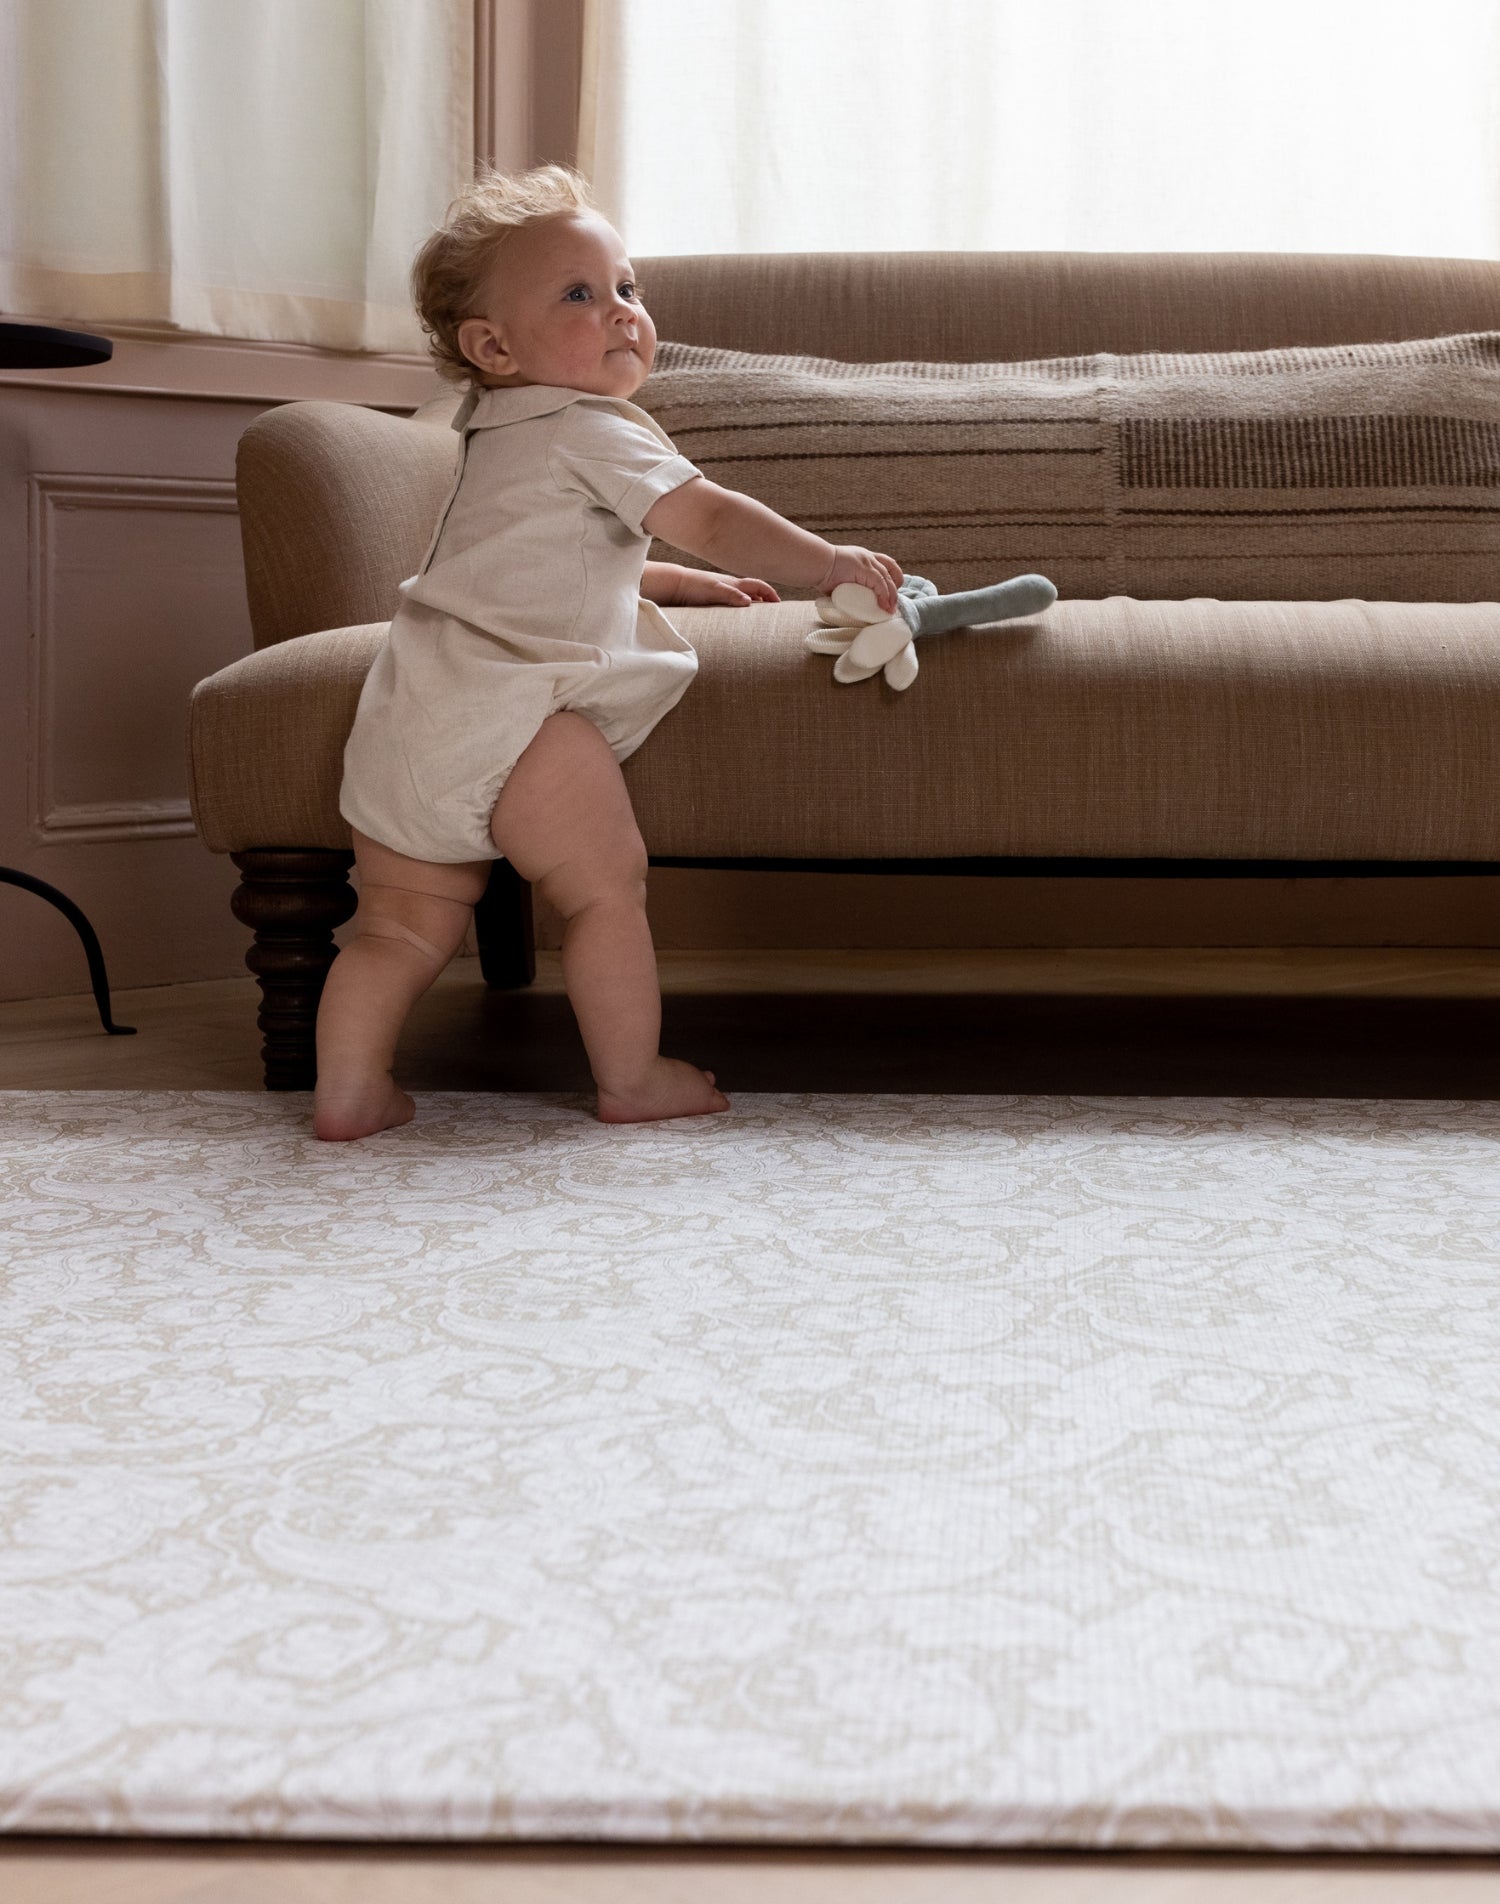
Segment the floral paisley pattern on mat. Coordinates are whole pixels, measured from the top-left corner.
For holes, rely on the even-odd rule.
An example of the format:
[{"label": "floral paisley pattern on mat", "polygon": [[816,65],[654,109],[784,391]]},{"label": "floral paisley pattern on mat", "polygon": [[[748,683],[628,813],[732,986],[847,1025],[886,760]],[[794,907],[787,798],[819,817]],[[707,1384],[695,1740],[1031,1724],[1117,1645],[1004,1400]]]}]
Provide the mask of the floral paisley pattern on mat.
[{"label": "floral paisley pattern on mat", "polygon": [[1500,1107],[1470,1103],[738,1094],[724,1117],[601,1126],[580,1097],[428,1093],[414,1123],[355,1145],[317,1144],[305,1094],[80,1091],[0,1094],[0,1483],[0,1825],[11,1831],[425,1838],[490,1837],[1500,1850]]}]

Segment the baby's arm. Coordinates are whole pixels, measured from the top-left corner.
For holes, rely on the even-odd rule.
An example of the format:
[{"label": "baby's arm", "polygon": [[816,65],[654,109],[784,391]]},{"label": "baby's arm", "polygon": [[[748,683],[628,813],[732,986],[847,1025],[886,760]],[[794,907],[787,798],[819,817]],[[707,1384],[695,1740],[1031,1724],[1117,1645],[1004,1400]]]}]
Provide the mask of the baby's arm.
[{"label": "baby's arm", "polygon": [[754,601],[776,602],[780,599],[772,587],[758,578],[721,575],[677,564],[646,561],[639,590],[643,598],[664,606],[720,604],[742,606]]},{"label": "baby's arm", "polygon": [[703,559],[751,574],[762,573],[787,585],[811,587],[825,594],[842,582],[858,582],[871,589],[883,610],[894,613],[902,570],[893,558],[853,545],[836,545],[792,523],[749,496],[721,487],[699,474],[660,497],[641,520],[646,532]]}]

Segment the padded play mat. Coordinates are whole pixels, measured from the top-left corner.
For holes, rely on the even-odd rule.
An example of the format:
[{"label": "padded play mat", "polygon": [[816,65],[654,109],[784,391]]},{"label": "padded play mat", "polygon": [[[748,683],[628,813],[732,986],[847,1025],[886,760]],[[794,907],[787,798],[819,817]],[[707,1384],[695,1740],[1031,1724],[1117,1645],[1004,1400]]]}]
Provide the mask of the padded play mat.
[{"label": "padded play mat", "polygon": [[428,1093],[412,1124],[356,1144],[318,1144],[305,1093],[0,1092],[0,1822],[7,1831],[300,1837],[1500,1850],[1500,1105],[1461,1102],[739,1094],[727,1115],[606,1127],[579,1096]]}]

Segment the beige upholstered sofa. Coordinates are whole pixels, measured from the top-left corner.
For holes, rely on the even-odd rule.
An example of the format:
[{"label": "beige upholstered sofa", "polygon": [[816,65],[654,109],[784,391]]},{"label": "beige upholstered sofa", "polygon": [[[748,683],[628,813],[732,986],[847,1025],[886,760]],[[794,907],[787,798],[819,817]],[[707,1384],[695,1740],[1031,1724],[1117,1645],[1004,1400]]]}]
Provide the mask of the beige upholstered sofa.
[{"label": "beige upholstered sofa", "polygon": [[[701,659],[694,686],[623,769],[653,863],[995,872],[1500,871],[1500,567],[1488,601],[1067,598],[997,650],[994,636],[964,630],[922,643],[920,679],[902,694],[877,679],[839,687],[802,637],[813,624],[806,598],[747,608],[672,610]],[[241,439],[239,490],[255,651],[197,686],[188,721],[191,798],[201,839],[242,871],[233,909],[256,936],[247,961],[262,983],[267,1086],[311,1087],[314,1018],[335,928],[353,913],[350,837],[337,805],[344,739],[399,582],[417,567],[455,468],[449,401],[441,398],[410,419],[329,403],[292,403],[259,416]],[[896,253],[637,259],[661,339],[848,360],[1014,361],[1111,353],[1228,351],[1449,336],[1500,322],[1500,264],[1485,261],[1270,254]],[[523,985],[533,972],[528,891],[500,861],[476,917],[485,982]]]}]

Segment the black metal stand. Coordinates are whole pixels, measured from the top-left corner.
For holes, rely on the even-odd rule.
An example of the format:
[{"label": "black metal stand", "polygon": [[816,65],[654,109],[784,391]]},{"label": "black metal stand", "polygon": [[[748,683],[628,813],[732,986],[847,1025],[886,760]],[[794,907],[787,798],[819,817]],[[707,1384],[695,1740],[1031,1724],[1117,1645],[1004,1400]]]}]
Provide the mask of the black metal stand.
[{"label": "black metal stand", "polygon": [[[0,367],[25,369],[86,366],[109,360],[113,351],[112,340],[92,334],[67,330],[53,326],[8,322],[0,325]],[[134,1035],[135,1029],[112,1023],[104,962],[97,937],[83,912],[63,893],[45,882],[12,869],[0,867],[0,881],[34,892],[56,906],[73,924],[83,943],[88,962],[93,992],[105,1032],[115,1035]]]},{"label": "black metal stand", "polygon": [[111,1035],[134,1035],[136,1028],[117,1025],[112,1021],[108,984],[102,952],[96,935],[83,911],[63,893],[45,882],[10,868],[0,867],[0,882],[9,883],[38,894],[58,908],[74,926],[83,944],[88,964],[93,993],[104,1030]]}]

